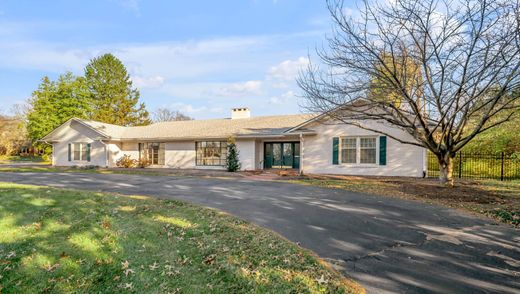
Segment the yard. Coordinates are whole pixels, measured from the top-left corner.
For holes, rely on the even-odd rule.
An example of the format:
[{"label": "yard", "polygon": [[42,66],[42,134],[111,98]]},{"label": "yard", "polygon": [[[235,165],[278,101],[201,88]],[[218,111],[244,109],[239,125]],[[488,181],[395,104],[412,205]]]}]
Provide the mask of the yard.
[{"label": "yard", "polygon": [[277,235],[226,214],[177,201],[156,199],[140,196],[128,196],[4,183],[0,183],[0,289],[1,293],[68,292],[92,293],[134,292],[139,293],[180,293],[211,292],[228,293],[247,292],[296,293],[313,292],[364,293],[363,289],[356,283],[346,279],[312,254]]},{"label": "yard", "polygon": [[51,163],[40,156],[14,156],[0,155],[0,163],[17,163],[21,162],[32,163]]},{"label": "yard", "polygon": [[[476,180],[462,179],[456,179],[456,187],[450,188],[439,185],[436,178],[423,179],[400,177],[366,177],[331,175],[315,175],[295,176],[293,172],[279,172],[278,175],[274,174],[270,177],[263,179],[288,181],[294,183],[331,188],[340,188],[346,190],[390,197],[395,197],[415,200],[437,204],[473,213],[490,217],[498,221],[511,224],[520,228],[520,180],[504,181],[485,179]],[[138,174],[152,176],[183,176],[233,178],[254,178],[257,173],[251,172],[230,173],[222,171],[192,170],[162,169],[130,169],[114,168],[106,169],[100,168],[94,169],[42,166],[12,166],[0,167],[0,172],[72,172],[114,174]]]},{"label": "yard", "polygon": [[296,183],[331,188],[336,188],[376,195],[416,200],[445,206],[491,217],[496,220],[520,227],[520,181],[474,180],[460,180],[456,182],[456,186],[452,188],[439,185],[438,180],[433,178],[424,179],[397,177],[372,177],[307,175],[307,176],[294,178],[289,181]]}]

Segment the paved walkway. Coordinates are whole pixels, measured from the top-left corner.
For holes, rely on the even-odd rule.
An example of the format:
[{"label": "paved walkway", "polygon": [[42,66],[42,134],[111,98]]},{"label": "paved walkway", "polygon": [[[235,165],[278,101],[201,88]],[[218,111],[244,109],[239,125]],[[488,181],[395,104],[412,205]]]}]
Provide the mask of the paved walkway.
[{"label": "paved walkway", "polygon": [[520,231],[507,226],[494,224],[489,221],[463,214],[457,211],[411,201],[373,196],[340,190],[328,189],[277,182],[259,181],[238,178],[234,179],[152,176],[112,174],[50,173],[0,173],[0,180],[31,184],[145,195],[183,200],[223,210],[275,231],[311,250],[332,263],[350,277],[360,282],[371,293],[520,293]]}]

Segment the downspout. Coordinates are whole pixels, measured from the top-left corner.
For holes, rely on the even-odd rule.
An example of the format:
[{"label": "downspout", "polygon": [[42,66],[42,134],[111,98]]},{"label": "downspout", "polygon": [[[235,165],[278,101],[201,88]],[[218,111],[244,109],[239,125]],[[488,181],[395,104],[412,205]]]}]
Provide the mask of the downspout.
[{"label": "downspout", "polygon": [[304,140],[303,133],[300,132],[300,165],[299,174],[302,175],[304,174]]},{"label": "downspout", "polygon": [[425,178],[429,175],[427,173],[428,169],[428,159],[427,154],[428,156],[427,149],[423,147],[422,155],[423,167],[422,177]]},{"label": "downspout", "polygon": [[108,153],[108,146],[104,141],[103,143],[102,139],[97,140],[104,145],[105,149],[105,167],[107,168],[109,167],[108,162],[109,164]]}]

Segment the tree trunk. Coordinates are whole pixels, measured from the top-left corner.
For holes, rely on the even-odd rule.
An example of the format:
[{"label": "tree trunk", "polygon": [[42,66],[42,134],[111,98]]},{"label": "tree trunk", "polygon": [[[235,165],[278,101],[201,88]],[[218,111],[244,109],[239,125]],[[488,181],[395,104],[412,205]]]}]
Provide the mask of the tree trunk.
[{"label": "tree trunk", "polygon": [[440,158],[439,159],[439,179],[441,184],[452,187],[453,185],[454,187],[453,172],[453,159],[450,155],[446,155]]}]

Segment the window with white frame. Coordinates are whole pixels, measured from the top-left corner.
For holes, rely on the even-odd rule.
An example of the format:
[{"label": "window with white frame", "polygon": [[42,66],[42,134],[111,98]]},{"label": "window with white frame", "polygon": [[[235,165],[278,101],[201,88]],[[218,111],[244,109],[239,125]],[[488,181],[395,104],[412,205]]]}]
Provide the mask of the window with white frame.
[{"label": "window with white frame", "polygon": [[73,146],[73,160],[76,161],[86,161],[88,160],[87,155],[87,144],[83,143],[75,143],[71,146]]},{"label": "window with white frame", "polygon": [[357,163],[357,138],[353,137],[350,137],[346,138],[342,138],[341,145],[341,162],[344,163]]},{"label": "window with white frame", "polygon": [[364,164],[375,164],[376,162],[376,138],[373,137],[369,138],[361,137],[363,138],[359,138],[360,154],[360,159],[359,163]]},{"label": "window with white frame", "polygon": [[377,144],[376,137],[342,137],[341,140],[341,163],[346,164],[376,164],[377,160]]}]

